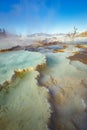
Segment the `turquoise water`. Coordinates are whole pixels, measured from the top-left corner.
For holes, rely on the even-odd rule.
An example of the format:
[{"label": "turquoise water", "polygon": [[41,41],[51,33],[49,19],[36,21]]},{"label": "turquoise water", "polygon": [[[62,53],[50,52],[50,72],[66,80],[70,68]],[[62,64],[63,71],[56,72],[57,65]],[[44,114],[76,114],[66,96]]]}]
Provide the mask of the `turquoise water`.
[{"label": "turquoise water", "polygon": [[34,68],[38,65],[46,62],[45,57],[45,56],[41,54],[36,52],[22,51],[13,51],[15,52],[10,52],[0,53],[0,83],[2,83],[6,80],[9,80],[13,74],[14,72],[14,70],[29,68]]}]

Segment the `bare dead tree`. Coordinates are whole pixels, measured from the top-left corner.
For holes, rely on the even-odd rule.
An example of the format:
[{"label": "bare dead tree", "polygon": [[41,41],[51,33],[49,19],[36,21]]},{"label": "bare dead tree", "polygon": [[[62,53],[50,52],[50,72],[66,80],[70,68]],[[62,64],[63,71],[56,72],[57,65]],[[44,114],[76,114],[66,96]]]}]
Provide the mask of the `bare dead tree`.
[{"label": "bare dead tree", "polygon": [[73,42],[74,44],[74,40],[76,36],[77,32],[78,29],[74,26],[73,31],[72,33],[68,33],[67,35],[70,39],[72,44]]}]

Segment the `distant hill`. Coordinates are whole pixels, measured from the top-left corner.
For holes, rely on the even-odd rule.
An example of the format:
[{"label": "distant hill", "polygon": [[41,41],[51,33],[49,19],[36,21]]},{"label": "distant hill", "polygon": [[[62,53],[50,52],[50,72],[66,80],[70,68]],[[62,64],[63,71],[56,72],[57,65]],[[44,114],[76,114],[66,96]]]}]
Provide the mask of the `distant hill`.
[{"label": "distant hill", "polygon": [[50,36],[50,34],[40,33],[33,33],[35,34],[26,35],[29,37],[42,36]]},{"label": "distant hill", "polygon": [[32,34],[26,36],[30,37],[43,36],[47,37],[54,36],[65,35],[64,33],[56,33],[52,34],[42,33],[36,33]]},{"label": "distant hill", "polygon": [[78,35],[78,36],[83,37],[87,37],[87,31],[83,32],[79,34]]}]

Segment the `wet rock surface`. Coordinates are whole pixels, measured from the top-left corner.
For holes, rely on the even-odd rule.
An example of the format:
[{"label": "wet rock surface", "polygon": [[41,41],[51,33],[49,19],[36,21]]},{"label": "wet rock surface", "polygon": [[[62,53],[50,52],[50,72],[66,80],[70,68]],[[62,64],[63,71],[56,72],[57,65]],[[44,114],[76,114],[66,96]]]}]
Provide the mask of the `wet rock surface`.
[{"label": "wet rock surface", "polygon": [[81,63],[87,64],[87,51],[82,51],[84,52],[78,52],[78,53],[74,55],[69,57],[69,59],[72,61],[76,61],[74,60],[78,61],[83,62]]}]

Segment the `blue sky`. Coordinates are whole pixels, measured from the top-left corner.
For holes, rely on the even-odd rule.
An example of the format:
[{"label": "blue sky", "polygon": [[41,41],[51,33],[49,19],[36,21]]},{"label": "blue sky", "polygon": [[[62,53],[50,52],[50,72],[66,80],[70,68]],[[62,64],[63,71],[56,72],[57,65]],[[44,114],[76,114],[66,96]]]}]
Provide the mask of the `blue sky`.
[{"label": "blue sky", "polygon": [[78,27],[78,31],[82,31],[87,30],[87,1],[85,0],[0,0],[0,27],[3,27],[12,32],[19,33],[23,33],[23,34],[40,32],[49,33],[55,33],[68,32],[72,31],[74,26]]}]

